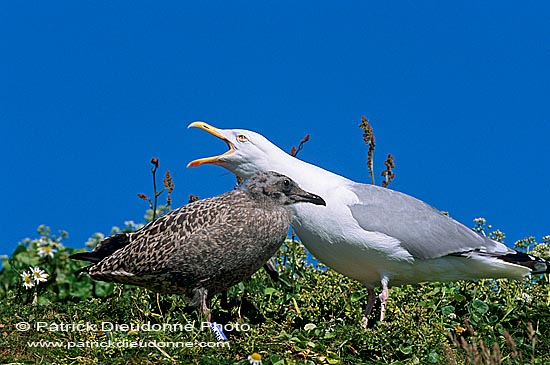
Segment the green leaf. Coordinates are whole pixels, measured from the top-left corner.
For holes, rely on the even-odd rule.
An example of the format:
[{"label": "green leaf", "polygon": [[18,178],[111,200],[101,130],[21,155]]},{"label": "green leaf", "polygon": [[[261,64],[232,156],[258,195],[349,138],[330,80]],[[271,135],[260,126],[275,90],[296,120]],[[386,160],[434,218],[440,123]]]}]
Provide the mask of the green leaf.
[{"label": "green leaf", "polygon": [[470,323],[474,326],[474,327],[478,325],[478,324],[481,320],[481,319],[480,315],[475,312],[472,312],[469,318]]},{"label": "green leaf", "polygon": [[412,347],[410,346],[405,346],[402,344],[399,345],[399,350],[404,354],[408,355],[409,354],[412,352]]},{"label": "green leaf", "polygon": [[51,303],[50,299],[46,298],[45,296],[39,295],[37,299],[39,305],[41,305],[46,306],[51,304]]},{"label": "green leaf", "polygon": [[483,314],[487,313],[489,309],[489,306],[484,302],[480,300],[476,299],[472,302],[472,305],[476,310],[478,313]]},{"label": "green leaf", "polygon": [[428,354],[428,361],[431,363],[437,363],[439,359],[439,354],[433,350]]},{"label": "green leaf", "polygon": [[269,360],[271,364],[276,365],[284,365],[284,360],[281,356],[276,354],[273,354],[269,356],[268,360]]},{"label": "green leaf", "polygon": [[444,316],[448,316],[453,313],[455,312],[455,307],[451,305],[449,305],[442,308],[442,313]]},{"label": "green leaf", "polygon": [[462,302],[466,301],[466,297],[464,295],[460,294],[454,294],[454,300],[458,302]]},{"label": "green leaf", "polygon": [[278,292],[278,290],[274,288],[270,287],[264,289],[264,294],[269,295],[271,295],[277,292]]}]

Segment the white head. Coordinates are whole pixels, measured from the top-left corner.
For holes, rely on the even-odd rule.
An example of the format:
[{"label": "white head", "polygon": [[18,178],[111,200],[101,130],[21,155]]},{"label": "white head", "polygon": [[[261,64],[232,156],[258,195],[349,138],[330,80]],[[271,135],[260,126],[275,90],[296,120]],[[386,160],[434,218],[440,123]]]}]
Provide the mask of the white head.
[{"label": "white head", "polygon": [[291,157],[260,134],[252,131],[240,129],[219,129],[201,121],[197,121],[190,124],[189,128],[194,127],[199,128],[217,137],[225,142],[230,150],[220,155],[198,159],[190,162],[186,167],[192,167],[199,166],[203,164],[213,164],[221,166],[229,170],[242,178],[249,178],[257,173],[272,170],[274,166],[277,162]]}]

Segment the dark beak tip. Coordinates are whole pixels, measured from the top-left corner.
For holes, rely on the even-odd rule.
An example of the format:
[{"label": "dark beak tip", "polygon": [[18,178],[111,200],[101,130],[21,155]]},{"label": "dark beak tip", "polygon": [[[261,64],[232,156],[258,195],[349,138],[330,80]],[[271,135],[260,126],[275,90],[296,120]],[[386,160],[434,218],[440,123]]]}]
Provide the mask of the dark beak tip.
[{"label": "dark beak tip", "polygon": [[325,200],[321,197],[317,195],[316,195],[312,198],[311,202],[316,205],[319,205],[326,206],[326,204]]},{"label": "dark beak tip", "polygon": [[320,196],[315,194],[304,192],[306,193],[298,194],[297,197],[296,202],[310,203],[310,204],[326,206],[327,205],[325,200]]}]

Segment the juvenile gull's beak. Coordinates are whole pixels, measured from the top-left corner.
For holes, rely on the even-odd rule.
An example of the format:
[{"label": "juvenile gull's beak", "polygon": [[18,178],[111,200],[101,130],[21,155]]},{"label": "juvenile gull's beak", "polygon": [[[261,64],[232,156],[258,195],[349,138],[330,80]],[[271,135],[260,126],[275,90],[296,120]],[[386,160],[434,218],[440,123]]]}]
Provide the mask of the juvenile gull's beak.
[{"label": "juvenile gull's beak", "polygon": [[191,127],[199,128],[219,138],[224,141],[227,145],[229,149],[228,151],[220,155],[198,159],[192,161],[188,163],[187,167],[194,167],[199,166],[203,164],[216,164],[222,156],[228,155],[234,152],[235,148],[233,144],[224,136],[218,128],[212,126],[205,122],[201,121],[195,121],[188,126],[188,128],[193,128]]},{"label": "juvenile gull's beak", "polygon": [[321,205],[326,206],[326,203],[323,198],[315,194],[314,194],[307,192],[303,191],[298,194],[293,195],[292,198],[297,202],[306,202],[311,203],[317,205]]}]

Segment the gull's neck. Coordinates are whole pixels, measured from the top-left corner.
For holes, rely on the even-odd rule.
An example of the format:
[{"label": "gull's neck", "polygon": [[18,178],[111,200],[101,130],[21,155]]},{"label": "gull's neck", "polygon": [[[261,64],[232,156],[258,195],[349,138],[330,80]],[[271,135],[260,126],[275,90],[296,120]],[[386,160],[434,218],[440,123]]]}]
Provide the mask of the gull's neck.
[{"label": "gull's neck", "polygon": [[278,148],[277,154],[270,154],[270,158],[264,161],[263,170],[272,170],[283,174],[289,177],[298,183],[303,189],[315,191],[324,190],[323,188],[331,188],[339,184],[349,182],[349,180],[341,176],[324,169],[291,156]]}]

